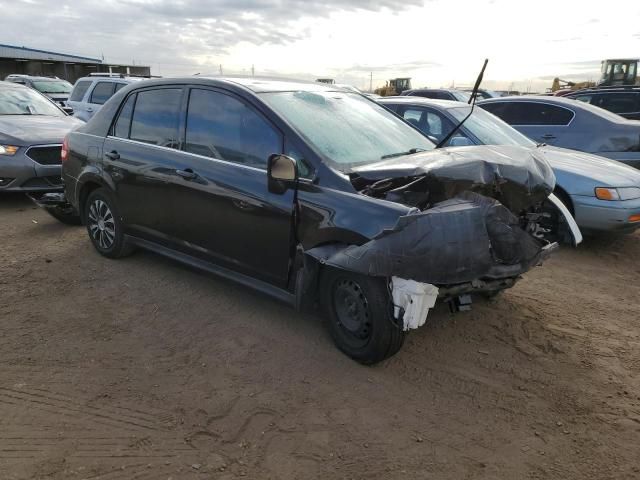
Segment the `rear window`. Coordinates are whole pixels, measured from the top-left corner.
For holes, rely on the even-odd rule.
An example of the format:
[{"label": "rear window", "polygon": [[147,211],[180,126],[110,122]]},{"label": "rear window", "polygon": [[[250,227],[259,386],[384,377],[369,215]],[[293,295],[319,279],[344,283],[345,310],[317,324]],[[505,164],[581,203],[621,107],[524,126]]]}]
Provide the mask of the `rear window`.
[{"label": "rear window", "polygon": [[80,81],[76,83],[69,99],[71,101],[82,101],[84,96],[92,82],[89,80],[85,81]]},{"label": "rear window", "polygon": [[154,90],[146,90],[138,93],[134,108],[129,139],[165,147],[177,148],[179,135],[178,133],[179,115],[181,103],[182,89],[176,88],[166,88]]},{"label": "rear window", "polygon": [[494,102],[481,105],[484,109],[497,116],[510,125],[532,126],[539,125],[567,126],[574,117],[574,112],[566,108],[544,103],[528,102]]},{"label": "rear window", "polygon": [[98,82],[95,86],[91,94],[90,103],[102,105],[112,96],[114,86],[113,82]]},{"label": "rear window", "polygon": [[614,93],[603,95],[598,103],[592,102],[591,103],[601,107],[614,113],[627,113],[640,111],[640,92],[637,93],[630,92],[626,93]]}]

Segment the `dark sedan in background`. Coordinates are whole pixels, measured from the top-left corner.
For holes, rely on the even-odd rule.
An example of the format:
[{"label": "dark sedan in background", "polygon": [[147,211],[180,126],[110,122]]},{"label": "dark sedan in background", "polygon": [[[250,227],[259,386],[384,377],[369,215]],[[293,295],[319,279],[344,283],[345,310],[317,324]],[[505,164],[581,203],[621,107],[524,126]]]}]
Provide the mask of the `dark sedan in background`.
[{"label": "dark sedan in background", "polygon": [[561,97],[541,96],[520,96],[489,99],[481,101],[478,105],[501,119],[537,143],[543,143],[560,147],[592,153],[628,164],[636,168],[640,168],[640,121],[627,119],[603,109],[584,102]]},{"label": "dark sedan in background", "polygon": [[18,84],[0,81],[0,191],[22,191],[26,192],[62,190],[60,153],[64,136],[83,122],[67,115],[63,110],[46,97],[34,90]]}]

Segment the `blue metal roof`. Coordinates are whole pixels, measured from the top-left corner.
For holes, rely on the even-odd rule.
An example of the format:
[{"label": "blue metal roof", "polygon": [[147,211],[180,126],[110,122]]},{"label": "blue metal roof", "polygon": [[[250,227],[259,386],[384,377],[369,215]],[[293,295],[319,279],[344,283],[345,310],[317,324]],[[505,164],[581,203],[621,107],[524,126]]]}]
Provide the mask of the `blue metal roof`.
[{"label": "blue metal roof", "polygon": [[0,44],[0,57],[9,58],[21,58],[37,60],[48,60],[73,62],[86,63],[101,64],[103,60],[94,58],[49,51],[18,46],[2,44]]}]

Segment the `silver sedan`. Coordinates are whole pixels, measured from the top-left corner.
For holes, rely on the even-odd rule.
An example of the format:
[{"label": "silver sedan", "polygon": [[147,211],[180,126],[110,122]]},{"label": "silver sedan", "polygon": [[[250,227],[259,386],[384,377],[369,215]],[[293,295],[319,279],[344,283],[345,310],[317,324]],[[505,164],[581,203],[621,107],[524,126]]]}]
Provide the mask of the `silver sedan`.
[{"label": "silver sedan", "polygon": [[[588,231],[611,231],[630,232],[640,227],[640,170],[596,155],[535,143],[495,116],[476,107],[473,113],[448,143],[446,147],[462,147],[470,145],[510,145],[530,148],[547,160],[556,174],[556,194],[570,210],[581,229]],[[394,111],[437,143],[445,137],[470,111],[470,105],[459,102],[410,97],[387,97],[378,101]]]},{"label": "silver sedan", "polygon": [[479,106],[500,118],[511,126],[536,142],[596,154],[640,168],[640,121],[627,119],[603,109],[580,101],[561,97],[545,96],[520,96],[516,97],[493,98],[479,102]]},{"label": "silver sedan", "polygon": [[69,131],[84,123],[69,116],[45,96],[31,89],[14,83],[0,82],[0,191],[22,191],[26,192],[62,190],[60,152],[64,137]]}]

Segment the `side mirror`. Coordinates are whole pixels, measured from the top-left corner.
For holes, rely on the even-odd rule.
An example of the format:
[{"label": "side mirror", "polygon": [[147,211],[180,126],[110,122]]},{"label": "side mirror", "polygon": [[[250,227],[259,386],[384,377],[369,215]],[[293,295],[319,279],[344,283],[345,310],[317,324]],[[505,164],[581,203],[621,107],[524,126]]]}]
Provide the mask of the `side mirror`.
[{"label": "side mirror", "polygon": [[285,155],[277,154],[273,154],[268,159],[268,167],[267,171],[268,181],[268,189],[270,193],[282,194],[296,182],[298,178],[298,171],[296,161],[292,158]]},{"label": "side mirror", "polygon": [[74,111],[72,107],[66,106],[62,106],[61,108],[69,115],[73,115]]},{"label": "side mirror", "polygon": [[456,136],[449,141],[449,145],[447,145],[451,147],[455,147],[472,146],[473,145],[472,141],[468,138],[463,136]]}]

